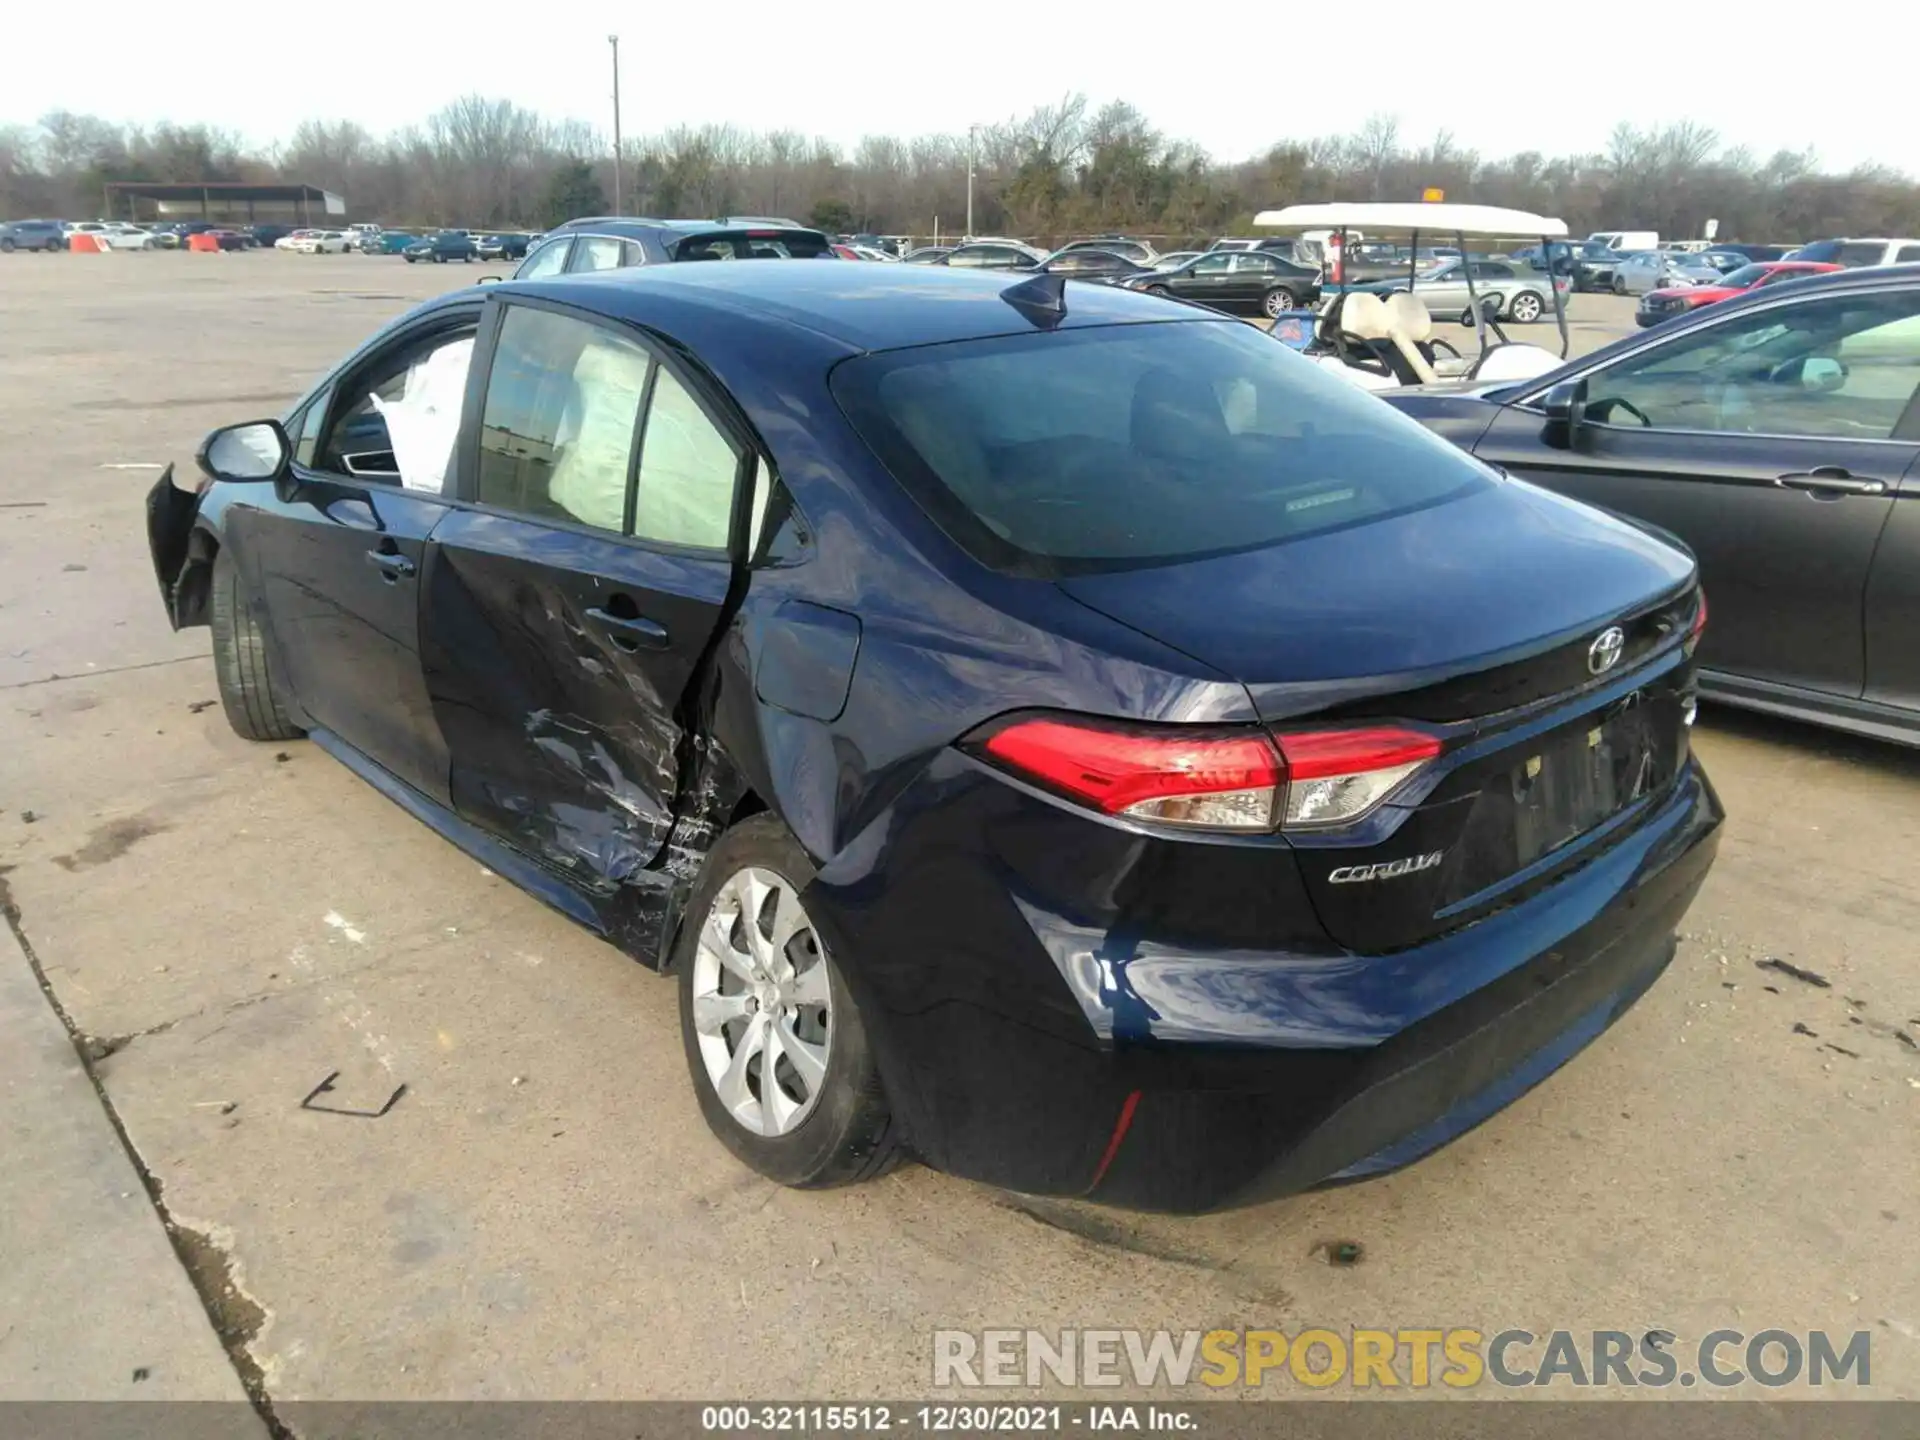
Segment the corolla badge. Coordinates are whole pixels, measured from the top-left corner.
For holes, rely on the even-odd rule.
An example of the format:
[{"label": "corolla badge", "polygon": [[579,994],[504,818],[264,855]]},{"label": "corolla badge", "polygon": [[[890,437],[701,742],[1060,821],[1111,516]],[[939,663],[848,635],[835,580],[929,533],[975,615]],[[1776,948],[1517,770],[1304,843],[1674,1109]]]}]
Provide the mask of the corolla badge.
[{"label": "corolla badge", "polygon": [[1591,673],[1596,676],[1606,673],[1618,663],[1624,651],[1625,637],[1623,629],[1618,626],[1611,626],[1599,634],[1590,645],[1588,656],[1588,666]]},{"label": "corolla badge", "polygon": [[1387,862],[1341,867],[1332,870],[1328,877],[1330,883],[1342,884],[1395,878],[1433,868],[1441,864],[1445,851],[1437,851]]}]

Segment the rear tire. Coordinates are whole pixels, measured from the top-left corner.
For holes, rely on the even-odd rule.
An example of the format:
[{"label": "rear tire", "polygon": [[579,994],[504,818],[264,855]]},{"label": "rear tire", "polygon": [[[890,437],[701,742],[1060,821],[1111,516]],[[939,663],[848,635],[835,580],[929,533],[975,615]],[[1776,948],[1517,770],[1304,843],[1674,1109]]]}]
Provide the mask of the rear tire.
[{"label": "rear tire", "polygon": [[[678,979],[683,1045],[698,1103],[714,1135],[742,1162],[771,1181],[798,1188],[824,1188],[875,1179],[903,1158],[899,1137],[854,998],[804,910],[801,898],[816,870],[799,843],[776,817],[760,813],[726,832],[707,857],[669,957]],[[753,960],[746,926],[754,925],[763,944],[772,919],[787,904],[796,907],[801,922],[786,945],[791,974],[820,973],[811,992],[823,998],[826,1058],[816,1086],[805,1086],[798,1071],[776,1070],[782,1106],[795,1106],[794,1089],[807,1089],[804,1112],[783,1122],[759,1103],[766,1081],[751,1071],[755,1053],[764,1066],[766,1050],[751,1048],[748,1038],[761,1013],[734,975]],[[753,1129],[722,1097],[714,1071],[745,1048],[750,1058],[740,1069],[732,1103],[761,1118]],[[767,916],[748,915],[740,903],[747,872],[778,883],[768,894]],[[802,1011],[787,1009],[784,991],[777,1012],[791,1034],[823,1007],[801,999]],[[723,1021],[713,1018],[727,1001],[737,1013]],[[708,1027],[704,1034],[695,1018],[697,1008]]]},{"label": "rear tire", "polygon": [[1508,310],[1510,318],[1519,323],[1533,323],[1538,321],[1545,307],[1537,294],[1527,291],[1523,291],[1513,297],[1509,303]]},{"label": "rear tire", "polygon": [[258,741],[297,739],[304,733],[290,718],[270,661],[264,636],[249,606],[239,571],[225,548],[216,552],[211,578],[211,615],[212,644],[218,689],[227,718],[234,731],[243,738]]}]

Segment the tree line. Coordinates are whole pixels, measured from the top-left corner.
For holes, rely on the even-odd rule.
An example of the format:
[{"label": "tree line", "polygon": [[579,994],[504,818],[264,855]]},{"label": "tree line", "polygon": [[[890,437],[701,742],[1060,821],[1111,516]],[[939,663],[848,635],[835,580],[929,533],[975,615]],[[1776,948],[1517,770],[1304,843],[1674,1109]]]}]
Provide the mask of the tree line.
[{"label": "tree line", "polygon": [[[1372,115],[1350,133],[1276,142],[1257,158],[1226,163],[1157,130],[1137,106],[1074,95],[962,135],[868,136],[849,148],[794,130],[755,132],[724,124],[685,126],[626,141],[619,178],[624,213],[665,216],[782,215],[836,230],[948,237],[966,229],[968,168],[973,169],[973,233],[1018,235],[1042,242],[1115,230],[1180,243],[1247,231],[1260,208],[1321,200],[1416,200],[1431,186],[1453,200],[1524,208],[1564,219],[1576,235],[1600,228],[1656,229],[1666,237],[1696,236],[1714,218],[1721,238],[1767,243],[1841,235],[1920,234],[1920,184],[1884,166],[1824,172],[1810,151],[1760,156],[1693,121],[1646,128],[1622,122],[1599,153],[1552,157],[1533,151],[1488,158],[1443,134],[1411,143],[1393,116]],[[352,120],[306,120],[285,142],[260,149],[221,129],[160,123],[146,128],[60,111],[33,125],[0,126],[0,217],[101,215],[106,181],[308,183],[345,195],[353,218],[394,224],[534,228],[609,209],[615,171],[607,140],[581,121],[552,121],[505,100],[472,95],[396,132],[379,136]]]}]

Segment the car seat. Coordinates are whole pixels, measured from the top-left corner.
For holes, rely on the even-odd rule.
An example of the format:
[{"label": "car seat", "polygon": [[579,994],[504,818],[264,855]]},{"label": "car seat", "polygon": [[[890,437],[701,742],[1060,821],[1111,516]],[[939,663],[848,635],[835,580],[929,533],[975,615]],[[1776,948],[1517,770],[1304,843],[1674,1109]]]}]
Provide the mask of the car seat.
[{"label": "car seat", "polygon": [[[1425,303],[1410,292],[1397,292],[1385,298],[1384,302],[1390,321],[1413,347],[1436,378],[1448,378],[1465,372],[1466,364],[1452,346],[1434,340],[1432,315]],[[1439,349],[1443,346],[1449,353],[1446,359],[1440,358]]]},{"label": "car seat", "polygon": [[1432,384],[1438,376],[1384,300],[1369,291],[1346,295],[1340,322],[1343,333],[1368,343],[1401,384]]}]

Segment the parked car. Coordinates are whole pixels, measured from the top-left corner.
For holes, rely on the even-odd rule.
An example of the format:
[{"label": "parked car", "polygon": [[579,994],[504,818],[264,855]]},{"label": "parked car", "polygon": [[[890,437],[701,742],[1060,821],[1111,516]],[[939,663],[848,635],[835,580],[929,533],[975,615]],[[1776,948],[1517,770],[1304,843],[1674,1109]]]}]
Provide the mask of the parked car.
[{"label": "parked car", "polygon": [[271,223],[257,223],[245,227],[242,233],[248,236],[254,248],[279,248],[279,241],[292,237],[295,232],[294,227]]},{"label": "parked car", "polygon": [[466,230],[441,230],[415,240],[400,251],[407,263],[426,262],[443,264],[454,259],[469,263],[477,257],[477,248],[471,235]]},{"label": "parked car", "polygon": [[18,250],[56,252],[66,249],[66,236],[64,223],[56,220],[25,219],[0,223],[0,252],[12,252]]},{"label": "parked car", "polygon": [[362,242],[359,253],[370,254],[402,254],[421,238],[413,232],[400,230],[383,230],[379,235]]},{"label": "parked car", "polygon": [[321,229],[307,232],[291,242],[288,248],[295,253],[310,254],[344,254],[348,247],[347,235],[342,231]]},{"label": "parked car", "polygon": [[1571,287],[1575,292],[1611,292],[1615,269],[1627,256],[1600,241],[1588,240],[1569,242],[1569,252],[1572,260]]},{"label": "parked car", "polygon": [[1319,270],[1289,261],[1275,252],[1263,250],[1208,251],[1179,268],[1136,275],[1122,281],[1125,287],[1197,303],[1224,311],[1272,316],[1313,304],[1320,296]]},{"label": "parked car", "polygon": [[317,232],[312,228],[298,228],[286,232],[273,240],[272,245],[276,250],[291,251],[295,249],[296,243]]},{"label": "parked car", "polygon": [[1044,273],[1060,274],[1072,279],[1107,284],[1118,283],[1129,278],[1158,273],[1153,269],[1117,252],[1088,247],[1066,246],[1045,259],[1039,268]]},{"label": "parked car", "polygon": [[496,232],[479,236],[476,240],[476,249],[480,258],[488,260],[522,259],[528,254],[530,237],[526,233],[514,232]]},{"label": "parked car", "polygon": [[[148,500],[153,562],[174,625],[210,625],[219,695],[238,733],[279,746],[301,733],[492,870],[676,978],[688,1075],[711,1130],[747,1166],[781,1184],[819,1186],[876,1176],[901,1154],[998,1187],[1182,1212],[1217,1208],[1400,1167],[1475,1125],[1578,1053],[1658,978],[1717,845],[1721,808],[1687,742],[1700,607],[1693,559],[1661,538],[1485,468],[1245,325],[1110,287],[1068,287],[1064,312],[1027,278],[934,268],[787,264],[646,267],[618,285],[564,278],[456,290],[403,315],[326,376],[286,419],[223,427],[203,445],[204,494],[161,480]],[[270,874],[222,876],[270,894]]]},{"label": "parked car", "polygon": [[363,253],[367,253],[377,249],[377,242],[384,229],[381,225],[371,222],[359,222],[345,226],[345,234],[348,250]]},{"label": "parked car", "polygon": [[124,222],[97,221],[70,223],[64,228],[69,249],[73,235],[87,235],[106,244],[110,249],[142,251],[154,248],[153,237],[147,230]]},{"label": "parked car", "polygon": [[1207,252],[1191,251],[1176,251],[1159,254],[1148,268],[1157,271],[1165,271],[1177,269]]},{"label": "parked car", "polygon": [[1472,325],[1472,305],[1476,299],[1488,317],[1530,324],[1553,312],[1555,288],[1564,294],[1569,287],[1569,278],[1511,262],[1474,259],[1449,261],[1410,280],[1403,278],[1352,286],[1354,290],[1382,295],[1410,293],[1423,302],[1434,318]]},{"label": "parked car", "polygon": [[245,251],[257,248],[252,236],[244,231],[231,228],[215,226],[195,233],[210,235],[215,241],[220,251],[227,252]]},{"label": "parked car", "polygon": [[1634,253],[1623,258],[1613,270],[1611,288],[1616,295],[1644,295],[1654,290],[1690,285],[1716,283],[1720,277],[1718,271],[1694,255],[1655,250]]},{"label": "parked car", "polygon": [[947,246],[932,245],[915,248],[909,251],[901,257],[905,263],[944,265],[955,247]]},{"label": "parked car", "polygon": [[954,248],[945,258],[944,263],[951,268],[998,270],[1036,270],[1047,258],[1046,253],[1017,240],[990,239],[970,241]]},{"label": "parked car", "polygon": [[1636,323],[1643,328],[1667,322],[1707,305],[1738,297],[1756,288],[1814,274],[1831,272],[1843,268],[1837,265],[1808,262],[1771,262],[1760,264],[1751,264],[1724,276],[1716,283],[1694,284],[1649,292],[1642,300],[1636,314]]},{"label": "parked car", "polygon": [[1779,282],[1616,343],[1535,380],[1452,395],[1387,392],[1383,397],[1487,461],[1533,482],[1662,527],[1693,548],[1712,600],[1713,623],[1701,650],[1703,692],[1727,702],[1920,745],[1920,408],[1913,404],[1920,363],[1920,273],[1858,269]]},{"label": "parked car", "polygon": [[1789,251],[1797,247],[1780,245],[1751,244],[1742,242],[1732,242],[1715,245],[1717,250],[1741,255],[1749,262],[1775,261],[1787,258]]},{"label": "parked car", "polygon": [[1849,268],[1920,262],[1920,239],[1830,239],[1814,242],[1800,247],[1785,257],[1793,260],[1833,263]]},{"label": "parked car", "polygon": [[548,231],[513,274],[515,279],[536,279],[561,274],[673,262],[751,259],[837,259],[830,240],[819,230],[764,221],[661,220],[611,217],[576,219]]},{"label": "parked car", "polygon": [[1600,245],[1615,252],[1628,253],[1660,249],[1661,241],[1657,232],[1649,230],[1624,230],[1611,232],[1593,232],[1588,238],[1588,243]]},{"label": "parked car", "polygon": [[1149,242],[1122,236],[1108,236],[1075,240],[1061,246],[1054,253],[1058,255],[1079,250],[1093,250],[1120,255],[1142,266],[1150,266],[1158,253]]}]

